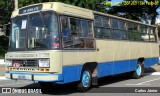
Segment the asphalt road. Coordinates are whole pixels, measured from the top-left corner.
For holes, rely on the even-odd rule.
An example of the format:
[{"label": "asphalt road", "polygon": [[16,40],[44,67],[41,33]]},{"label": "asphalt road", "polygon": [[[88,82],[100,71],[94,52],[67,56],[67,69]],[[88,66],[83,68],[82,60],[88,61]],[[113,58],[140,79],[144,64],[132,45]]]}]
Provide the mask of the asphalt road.
[{"label": "asphalt road", "polygon": [[[151,93],[141,92],[142,93],[136,92],[140,90],[141,91],[150,89],[151,86],[153,90],[154,91],[158,90],[156,91],[160,92],[160,72],[155,72],[157,70],[153,69],[155,68],[151,68],[147,69],[148,72],[152,71],[152,72],[154,71],[154,73],[153,74],[149,73],[147,73],[140,79],[133,79],[129,78],[125,75],[110,76],[103,78],[99,79],[99,88],[93,88],[87,92],[85,93],[83,93],[77,92],[74,86],[75,86],[74,84],[60,85],[52,87],[54,88],[43,89],[38,83],[30,81],[21,80],[17,81],[11,80],[0,80],[0,87],[3,88],[15,88],[13,87],[23,90],[21,89],[34,88],[38,88],[37,91],[39,93],[17,93],[17,91],[13,91],[16,93],[1,93],[0,96],[48,96],[52,95],[54,96],[58,95],[81,96],[120,96],[160,96],[160,93],[154,92]],[[125,92],[126,93],[121,93],[121,92]],[[118,91],[118,93],[114,93]],[[159,88],[156,88],[157,87]]]}]

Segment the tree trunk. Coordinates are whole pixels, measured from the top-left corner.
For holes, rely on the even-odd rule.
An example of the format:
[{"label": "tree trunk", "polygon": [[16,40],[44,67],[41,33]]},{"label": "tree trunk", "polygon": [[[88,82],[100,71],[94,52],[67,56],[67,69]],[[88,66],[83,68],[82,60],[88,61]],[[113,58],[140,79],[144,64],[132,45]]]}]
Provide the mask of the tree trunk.
[{"label": "tree trunk", "polygon": [[152,17],[151,18],[151,25],[155,25],[156,17],[156,16]]}]

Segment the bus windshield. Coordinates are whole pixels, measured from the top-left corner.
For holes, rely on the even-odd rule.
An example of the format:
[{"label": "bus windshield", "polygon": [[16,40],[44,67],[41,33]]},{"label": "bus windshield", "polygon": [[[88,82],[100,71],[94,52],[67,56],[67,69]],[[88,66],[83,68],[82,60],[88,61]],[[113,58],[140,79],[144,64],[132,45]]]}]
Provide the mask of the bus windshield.
[{"label": "bus windshield", "polygon": [[33,14],[25,15],[13,18],[12,21],[12,29],[11,33],[9,50],[11,51],[20,50],[27,50],[44,49],[55,49],[59,48],[59,44],[58,29],[58,25],[57,16],[55,13],[51,12],[38,12]]}]

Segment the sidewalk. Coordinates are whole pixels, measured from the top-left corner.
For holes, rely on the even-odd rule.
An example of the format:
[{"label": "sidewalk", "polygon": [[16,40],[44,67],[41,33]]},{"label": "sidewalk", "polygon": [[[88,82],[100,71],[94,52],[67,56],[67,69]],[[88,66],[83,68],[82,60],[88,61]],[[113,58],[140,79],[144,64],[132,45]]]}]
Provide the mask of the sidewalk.
[{"label": "sidewalk", "polygon": [[4,76],[5,74],[5,65],[4,64],[0,64],[0,76]]},{"label": "sidewalk", "polygon": [[4,59],[0,59],[0,65],[1,65],[5,64]]}]

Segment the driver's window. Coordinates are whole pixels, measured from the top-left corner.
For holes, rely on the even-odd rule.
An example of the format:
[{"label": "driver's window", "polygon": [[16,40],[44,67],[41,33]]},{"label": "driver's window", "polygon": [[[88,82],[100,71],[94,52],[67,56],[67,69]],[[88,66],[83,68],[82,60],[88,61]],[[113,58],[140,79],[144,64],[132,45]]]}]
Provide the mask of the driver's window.
[{"label": "driver's window", "polygon": [[63,40],[62,44],[63,48],[68,48],[66,49],[71,48],[81,49],[84,48],[82,49],[87,48],[94,48],[93,39],[93,32],[92,28],[93,29],[91,21],[77,18],[63,16],[61,19],[62,23],[62,33],[61,31],[62,37],[62,42]]}]

